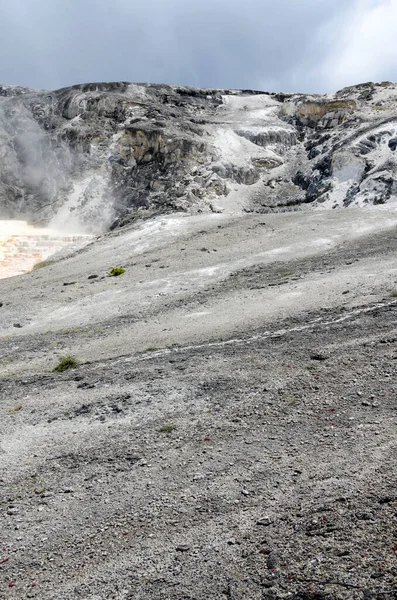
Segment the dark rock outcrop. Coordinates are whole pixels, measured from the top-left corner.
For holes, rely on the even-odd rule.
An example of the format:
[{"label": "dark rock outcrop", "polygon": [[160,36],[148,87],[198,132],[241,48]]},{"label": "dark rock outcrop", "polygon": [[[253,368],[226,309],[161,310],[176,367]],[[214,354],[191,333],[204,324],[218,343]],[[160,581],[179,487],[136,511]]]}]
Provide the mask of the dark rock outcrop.
[{"label": "dark rock outcrop", "polygon": [[163,85],[134,84],[120,82],[84,84],[54,91],[38,91],[27,88],[0,85],[0,218],[24,218],[32,222],[83,231],[94,232],[127,222],[140,210],[161,211],[245,210],[260,211],[291,209],[311,202],[328,208],[388,202],[396,197],[396,173],[397,121],[396,86],[387,82],[355,86],[326,97],[244,91],[202,89]]}]

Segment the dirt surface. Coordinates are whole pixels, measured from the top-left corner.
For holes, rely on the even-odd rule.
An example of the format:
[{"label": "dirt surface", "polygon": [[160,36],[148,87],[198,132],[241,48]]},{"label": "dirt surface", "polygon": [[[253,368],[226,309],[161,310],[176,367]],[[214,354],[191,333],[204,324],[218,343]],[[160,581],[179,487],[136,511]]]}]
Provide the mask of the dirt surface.
[{"label": "dirt surface", "polygon": [[[33,273],[0,281],[1,356],[0,385],[0,532],[0,598],[54,600],[149,600],[364,599],[397,598],[397,410],[397,278],[396,241],[397,212],[391,209],[376,209],[234,217],[222,215],[160,218],[100,238],[81,251]],[[62,373],[51,372],[62,355],[75,355],[80,366]],[[105,274],[116,265],[127,270],[117,278]]]}]

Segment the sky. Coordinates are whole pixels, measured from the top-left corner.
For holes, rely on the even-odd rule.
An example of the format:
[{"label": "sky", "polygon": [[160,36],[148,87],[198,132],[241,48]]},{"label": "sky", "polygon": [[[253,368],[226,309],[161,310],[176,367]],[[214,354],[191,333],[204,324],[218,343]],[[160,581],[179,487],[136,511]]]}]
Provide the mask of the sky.
[{"label": "sky", "polygon": [[204,87],[255,89],[267,91],[333,92],[346,86],[368,81],[397,80],[397,0],[0,0],[0,84],[21,85],[47,89],[54,89],[78,83],[104,81],[124,81],[170,83]]}]

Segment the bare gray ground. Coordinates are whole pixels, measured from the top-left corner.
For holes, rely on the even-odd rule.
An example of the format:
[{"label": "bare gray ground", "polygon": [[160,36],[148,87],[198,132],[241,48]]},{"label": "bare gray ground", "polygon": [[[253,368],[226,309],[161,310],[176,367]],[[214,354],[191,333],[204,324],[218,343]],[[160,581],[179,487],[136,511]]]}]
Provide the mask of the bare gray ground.
[{"label": "bare gray ground", "polygon": [[[30,274],[0,281],[1,357],[0,598],[53,600],[312,599],[397,598],[397,513],[396,468],[397,310],[396,211],[374,210],[235,217],[221,215],[157,219],[102,238],[75,255]],[[73,354],[82,362],[78,368],[61,374],[51,372],[60,355]],[[122,265],[127,273],[117,278],[106,277],[107,270]]]}]

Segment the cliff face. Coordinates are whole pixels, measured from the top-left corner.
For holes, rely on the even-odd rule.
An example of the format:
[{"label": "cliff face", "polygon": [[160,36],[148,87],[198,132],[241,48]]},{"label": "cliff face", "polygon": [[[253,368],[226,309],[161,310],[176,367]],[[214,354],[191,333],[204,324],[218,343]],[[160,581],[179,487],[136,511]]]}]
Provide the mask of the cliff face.
[{"label": "cliff face", "polygon": [[396,172],[397,122],[397,85],[386,82],[382,84],[365,84],[345,89],[333,95],[319,96],[276,94],[248,91],[194,89],[177,86],[116,83],[79,85],[55,91],[38,91],[20,87],[0,86],[0,218],[19,218],[72,231],[96,232],[129,221],[138,211],[246,211],[263,212],[295,209],[305,204],[330,208],[391,202],[397,198]]}]

